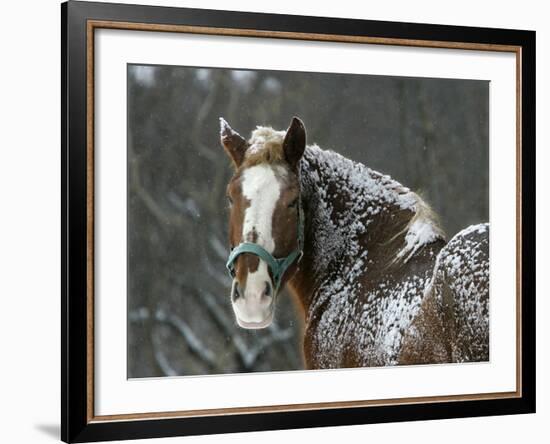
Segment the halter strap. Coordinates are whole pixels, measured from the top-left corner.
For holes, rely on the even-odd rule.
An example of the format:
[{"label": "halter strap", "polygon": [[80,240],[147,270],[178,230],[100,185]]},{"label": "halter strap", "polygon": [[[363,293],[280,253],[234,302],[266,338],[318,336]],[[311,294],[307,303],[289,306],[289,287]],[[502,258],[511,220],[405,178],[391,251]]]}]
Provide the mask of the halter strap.
[{"label": "halter strap", "polygon": [[298,199],[298,221],[297,234],[298,248],[291,252],[288,256],[281,258],[276,258],[259,244],[247,242],[241,243],[231,251],[226,266],[231,277],[235,278],[235,270],[234,263],[239,255],[246,253],[255,255],[266,262],[271,271],[275,285],[275,292],[278,292],[284,274],[291,265],[297,260],[299,261],[303,255],[304,235],[304,220],[301,194]]}]

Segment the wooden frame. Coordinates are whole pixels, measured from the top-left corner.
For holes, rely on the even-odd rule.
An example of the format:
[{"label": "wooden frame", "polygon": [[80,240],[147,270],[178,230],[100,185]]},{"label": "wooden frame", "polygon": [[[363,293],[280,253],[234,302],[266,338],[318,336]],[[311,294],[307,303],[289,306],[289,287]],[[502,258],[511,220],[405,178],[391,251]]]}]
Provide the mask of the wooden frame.
[{"label": "wooden frame", "polygon": [[[76,442],[321,426],[535,412],[535,229],[535,32],[291,16],[79,2],[71,2],[62,5],[62,355],[62,439],[67,442]],[[94,263],[93,250],[94,220],[94,31],[99,28],[112,28],[133,30],[310,40],[514,52],[517,57],[517,204],[517,388],[516,392],[398,399],[379,401],[357,401],[155,413],[138,412],[130,415],[94,416]]]}]

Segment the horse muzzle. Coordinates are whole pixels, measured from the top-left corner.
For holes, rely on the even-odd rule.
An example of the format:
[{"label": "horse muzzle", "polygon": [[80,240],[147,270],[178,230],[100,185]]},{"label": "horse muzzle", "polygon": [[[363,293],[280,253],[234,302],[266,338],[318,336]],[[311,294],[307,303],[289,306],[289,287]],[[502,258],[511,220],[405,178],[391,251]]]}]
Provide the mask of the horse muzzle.
[{"label": "horse muzzle", "polygon": [[231,292],[231,301],[238,325],[243,328],[248,329],[259,329],[268,327],[272,323],[274,310],[275,293],[271,282],[263,281],[260,283],[252,283],[245,288],[241,288],[237,280],[234,279]]}]

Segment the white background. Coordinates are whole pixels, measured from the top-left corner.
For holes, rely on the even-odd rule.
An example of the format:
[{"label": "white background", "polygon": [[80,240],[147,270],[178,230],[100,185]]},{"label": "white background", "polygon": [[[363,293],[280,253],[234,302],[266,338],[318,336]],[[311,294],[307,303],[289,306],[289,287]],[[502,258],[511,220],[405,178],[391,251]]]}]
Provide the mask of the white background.
[{"label": "white background", "polygon": [[[2,7],[0,90],[0,294],[3,305],[0,311],[0,342],[2,361],[0,377],[1,441],[8,443],[32,443],[55,442],[59,428],[59,357],[60,227],[59,80],[59,3],[53,0],[9,2]],[[538,231],[537,235],[538,373],[538,411],[536,415],[437,421],[244,434],[208,437],[177,438],[155,442],[212,443],[216,442],[273,443],[282,441],[351,442],[381,442],[462,443],[467,440],[507,443],[531,438],[534,443],[544,440],[550,418],[549,385],[545,376],[549,371],[549,327],[544,315],[549,309],[549,285],[541,280],[550,265],[550,261],[541,252],[550,249],[550,235],[542,231],[550,216],[546,195],[550,190],[550,176],[545,170],[550,164],[548,119],[550,92],[543,80],[549,78],[550,31],[548,24],[549,14],[540,1],[484,2],[465,0],[451,3],[432,1],[361,2],[340,0],[336,2],[301,2],[282,0],[265,5],[255,1],[152,1],[148,3],[197,7],[418,22],[532,29],[537,29],[537,114]]]}]

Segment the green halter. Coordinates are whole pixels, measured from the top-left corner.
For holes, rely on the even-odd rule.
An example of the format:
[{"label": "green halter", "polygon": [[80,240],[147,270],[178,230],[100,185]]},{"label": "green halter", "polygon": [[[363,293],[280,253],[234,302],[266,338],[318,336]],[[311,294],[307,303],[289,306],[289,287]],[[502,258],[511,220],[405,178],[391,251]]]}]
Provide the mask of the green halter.
[{"label": "green halter", "polygon": [[304,221],[302,204],[300,195],[298,203],[298,226],[297,233],[298,247],[287,256],[282,258],[276,258],[261,246],[255,243],[245,242],[240,244],[231,251],[226,266],[231,277],[234,278],[236,273],[234,263],[239,255],[246,253],[255,255],[266,262],[271,271],[275,286],[275,294],[278,292],[283,276],[286,271],[296,260],[300,260],[303,254],[304,234]]}]

